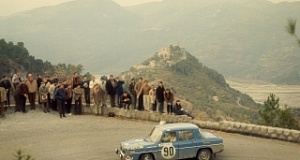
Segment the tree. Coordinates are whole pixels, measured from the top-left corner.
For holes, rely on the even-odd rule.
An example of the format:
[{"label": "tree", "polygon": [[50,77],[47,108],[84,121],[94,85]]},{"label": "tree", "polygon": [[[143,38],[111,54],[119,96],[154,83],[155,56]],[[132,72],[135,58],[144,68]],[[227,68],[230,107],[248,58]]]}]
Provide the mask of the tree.
[{"label": "tree", "polygon": [[288,19],[288,23],[286,27],[287,32],[293,36],[294,36],[297,41],[300,47],[300,40],[297,34],[296,33],[296,20],[294,19]]},{"label": "tree", "polygon": [[283,109],[279,112],[278,124],[280,127],[292,129],[297,129],[299,128],[298,123],[295,119],[291,112],[290,108],[289,108],[285,105]]},{"label": "tree", "polygon": [[292,129],[299,129],[299,125],[297,121],[294,117],[294,116],[291,112],[291,111],[286,105],[282,108],[280,108],[279,102],[279,98],[275,98],[277,97],[273,94],[270,94],[270,95],[267,100],[267,101],[264,102],[263,108],[259,110],[259,114],[263,121],[263,124],[266,125],[270,126],[277,127]]},{"label": "tree", "polygon": [[270,126],[274,126],[276,125],[276,121],[277,115],[278,115],[280,111],[279,104],[279,98],[276,99],[275,95],[274,94],[270,94],[268,97],[267,101],[264,102],[263,108],[259,110],[259,114],[263,121],[263,124],[266,125]]}]

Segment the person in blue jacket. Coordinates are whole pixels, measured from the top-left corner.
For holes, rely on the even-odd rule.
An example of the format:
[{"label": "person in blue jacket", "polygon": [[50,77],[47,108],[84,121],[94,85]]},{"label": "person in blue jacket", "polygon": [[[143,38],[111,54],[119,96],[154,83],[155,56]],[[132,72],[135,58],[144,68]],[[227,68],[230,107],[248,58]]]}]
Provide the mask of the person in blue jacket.
[{"label": "person in blue jacket", "polygon": [[60,118],[65,117],[66,117],[65,114],[65,106],[66,96],[66,92],[64,88],[64,85],[62,84],[60,84],[59,87],[55,93],[55,99],[57,100],[57,104],[59,112]]}]

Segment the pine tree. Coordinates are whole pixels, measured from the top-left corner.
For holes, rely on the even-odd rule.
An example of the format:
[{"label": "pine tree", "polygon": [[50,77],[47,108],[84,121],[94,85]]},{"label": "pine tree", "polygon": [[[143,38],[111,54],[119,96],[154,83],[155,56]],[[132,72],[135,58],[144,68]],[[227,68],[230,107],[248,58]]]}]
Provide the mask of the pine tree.
[{"label": "pine tree", "polygon": [[267,100],[267,101],[264,102],[263,108],[259,110],[259,114],[263,121],[264,126],[265,125],[272,126],[276,126],[276,120],[280,111],[279,104],[279,98],[276,99],[276,96],[274,94],[270,94],[270,95]]}]

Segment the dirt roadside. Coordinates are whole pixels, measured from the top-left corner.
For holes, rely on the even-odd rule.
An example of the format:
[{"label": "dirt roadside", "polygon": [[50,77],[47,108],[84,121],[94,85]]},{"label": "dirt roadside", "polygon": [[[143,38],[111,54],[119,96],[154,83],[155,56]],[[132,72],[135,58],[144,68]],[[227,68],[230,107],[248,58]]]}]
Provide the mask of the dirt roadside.
[{"label": "dirt roadside", "polygon": [[[21,148],[24,152],[32,155],[37,160],[119,160],[119,157],[114,153],[114,149],[118,147],[121,141],[131,138],[145,137],[157,123],[151,122],[131,120],[122,118],[102,117],[91,115],[83,115],[79,116],[71,115],[66,118],[60,119],[57,112],[45,113],[38,109],[27,113],[11,113],[11,111],[7,114],[5,119],[0,119],[0,160],[14,160],[13,154],[16,150]],[[214,131],[215,134],[224,138],[225,151],[219,154],[212,160],[251,160],[255,159],[266,160],[279,160],[283,159],[296,160],[300,158],[300,151],[299,153],[300,144],[268,139]]]}]

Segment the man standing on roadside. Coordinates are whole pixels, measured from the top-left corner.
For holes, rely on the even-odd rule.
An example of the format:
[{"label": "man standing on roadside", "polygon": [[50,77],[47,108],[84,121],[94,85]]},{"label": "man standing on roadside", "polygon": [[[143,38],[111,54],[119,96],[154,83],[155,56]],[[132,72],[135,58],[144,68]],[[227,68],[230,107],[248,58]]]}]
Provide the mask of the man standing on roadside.
[{"label": "man standing on roadside", "polygon": [[86,106],[89,107],[90,105],[90,90],[89,85],[90,81],[88,80],[86,76],[84,76],[81,84],[81,88],[85,89],[84,90],[84,94]]},{"label": "man standing on roadside", "polygon": [[75,115],[81,115],[82,111],[82,96],[84,93],[84,89],[80,87],[80,85],[77,86],[77,87],[73,89],[75,103],[74,112]]},{"label": "man standing on roadside", "polygon": [[36,109],[35,106],[36,93],[37,89],[37,82],[34,80],[33,75],[29,74],[28,80],[26,84],[28,87],[28,98],[31,108],[31,110],[35,110]]},{"label": "man standing on roadside", "polygon": [[115,81],[116,79],[116,88],[117,102],[119,108],[123,107],[121,105],[121,97],[124,91],[123,86],[123,85],[125,82],[121,80],[119,80],[119,77],[116,77]]},{"label": "man standing on roadside", "polygon": [[21,109],[21,105],[19,97],[20,97],[19,94],[19,90],[21,83],[21,78],[20,74],[21,75],[20,71],[16,71],[14,75],[13,74],[12,83],[13,84],[12,87],[13,95],[15,102],[15,112],[19,111],[20,113]]},{"label": "man standing on roadside", "polygon": [[18,91],[19,95],[20,107],[23,113],[26,113],[27,112],[25,108],[26,104],[26,99],[28,96],[28,86],[26,84],[24,78],[23,80],[22,78],[21,83],[19,87],[19,93]]},{"label": "man standing on roadside", "polygon": [[80,77],[79,79],[78,74],[76,71],[73,76],[72,83],[72,89],[76,88],[79,84],[80,86]]},{"label": "man standing on roadside", "polygon": [[65,117],[66,117],[65,114],[65,106],[66,96],[66,92],[64,88],[64,86],[65,85],[61,84],[60,83],[59,88],[55,93],[55,98],[57,101],[58,108],[59,112],[60,118]]},{"label": "man standing on roadside", "polygon": [[106,86],[106,90],[108,94],[110,97],[111,107],[116,107],[115,100],[116,90],[116,86],[117,84],[113,76],[114,75],[110,75],[110,77],[108,81],[107,79]]},{"label": "man standing on roadside", "polygon": [[163,83],[161,80],[158,84],[158,86],[156,90],[156,96],[158,109],[159,113],[164,113],[164,95],[165,89],[163,85]]},{"label": "man standing on roadside", "polygon": [[[38,103],[41,104],[40,99],[41,95],[40,97],[39,89],[41,85],[43,82],[43,80],[41,74],[38,74],[37,83],[38,99]],[[45,84],[46,84],[46,83],[45,82]]]},{"label": "man standing on roadside", "polygon": [[7,99],[5,102],[6,105],[5,108],[6,106],[5,110],[8,108],[10,108],[10,91],[12,87],[11,82],[9,81],[7,76],[5,75],[4,75],[1,82],[0,83],[2,86],[3,87],[4,87],[6,91],[6,95]]},{"label": "man standing on roadside", "polygon": [[68,84],[66,90],[66,113],[69,115],[71,115],[72,102],[73,96],[73,92],[71,84]]},{"label": "man standing on roadside", "polygon": [[150,99],[149,92],[151,89],[150,85],[148,84],[148,80],[144,80],[143,85],[142,85],[138,94],[137,97],[140,97],[140,95],[143,95],[143,102],[144,110],[149,111],[150,111]]},{"label": "man standing on roadside", "polygon": [[6,89],[4,88],[2,83],[0,83],[0,118],[4,117],[5,115],[4,111],[5,113],[4,105],[5,101],[7,101],[6,93]]},{"label": "man standing on roadside", "polygon": [[129,91],[131,95],[132,99],[132,109],[136,109],[136,104],[137,94],[134,88],[135,88],[136,83],[134,77],[133,79],[132,77],[131,82],[129,86]]},{"label": "man standing on roadside", "polygon": [[100,116],[100,107],[101,109],[101,114],[103,114],[102,106],[100,106],[101,104],[100,89],[100,87],[98,83],[96,83],[92,89],[92,94],[94,98],[94,101],[97,113],[96,112],[96,116]]},{"label": "man standing on roadside", "polygon": [[100,86],[100,91],[101,103],[102,103],[101,107],[105,107],[107,106],[106,103],[107,96],[106,85],[106,81],[104,77],[102,76],[100,79],[99,88]]},{"label": "man standing on roadside", "polygon": [[[143,101],[143,95],[141,91],[141,94],[138,96],[137,94],[137,99],[138,103],[137,101],[138,106],[138,108],[137,106],[138,110],[144,110]],[[135,86],[135,88],[134,88],[136,93],[138,94],[140,91],[143,83],[143,79],[141,76]]]}]

